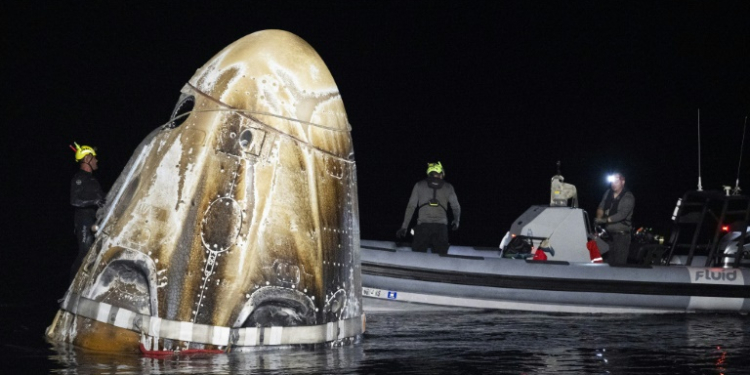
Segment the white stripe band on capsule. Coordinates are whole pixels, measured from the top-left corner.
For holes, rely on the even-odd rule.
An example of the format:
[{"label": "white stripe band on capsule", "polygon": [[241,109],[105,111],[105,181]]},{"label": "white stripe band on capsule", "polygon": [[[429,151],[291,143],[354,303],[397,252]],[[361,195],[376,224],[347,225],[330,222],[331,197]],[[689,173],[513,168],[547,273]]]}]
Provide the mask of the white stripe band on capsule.
[{"label": "white stripe band on capsule", "polygon": [[[146,315],[82,297],[71,292],[64,300],[60,308],[66,312],[154,337],[221,346],[253,346],[309,344],[328,342],[358,335],[364,332],[364,315],[334,322],[311,326],[234,328],[163,319],[155,316]],[[259,340],[263,336],[263,343]]]}]

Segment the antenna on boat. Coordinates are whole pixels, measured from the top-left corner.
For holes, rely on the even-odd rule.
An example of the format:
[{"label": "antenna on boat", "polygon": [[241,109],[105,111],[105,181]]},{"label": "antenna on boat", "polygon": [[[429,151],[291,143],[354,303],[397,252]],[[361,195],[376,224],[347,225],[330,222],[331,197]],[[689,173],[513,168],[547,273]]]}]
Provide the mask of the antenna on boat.
[{"label": "antenna on boat", "polygon": [[698,107],[698,186],[697,191],[702,191],[701,174],[701,153],[700,148],[701,144],[700,139],[700,110]]},{"label": "antenna on boat", "polygon": [[738,166],[738,171],[737,175],[735,188],[733,190],[732,194],[735,195],[739,195],[741,191],[741,190],[739,186],[739,182],[741,166],[741,162],[743,154],[745,136],[747,124],[747,115],[745,118],[743,129],[743,134],[741,144],[740,156]]}]

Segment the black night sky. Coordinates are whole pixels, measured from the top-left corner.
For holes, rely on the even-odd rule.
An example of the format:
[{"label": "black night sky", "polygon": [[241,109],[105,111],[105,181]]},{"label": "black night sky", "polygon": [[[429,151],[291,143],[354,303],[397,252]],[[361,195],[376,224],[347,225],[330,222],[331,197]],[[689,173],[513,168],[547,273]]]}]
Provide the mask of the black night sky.
[{"label": "black night sky", "polygon": [[[3,6],[0,38],[3,51],[2,232],[8,241],[3,251],[5,263],[14,262],[21,271],[32,265],[51,271],[39,277],[38,287],[65,281],[76,252],[69,201],[69,181],[77,167],[68,145],[74,141],[99,147],[100,170],[96,173],[106,190],[112,185],[141,139],[167,120],[183,86],[200,66],[231,42],[258,30],[273,28],[292,31],[313,46],[327,64],[341,92],[352,127],[358,172],[361,233],[364,239],[394,240],[413,184],[424,176],[426,162],[440,160],[456,189],[463,212],[460,230],[450,235],[453,244],[497,246],[513,220],[532,204],[548,204],[550,180],[560,159],[565,181],[577,186],[581,206],[592,213],[607,186],[604,179],[608,171],[622,170],[636,198],[635,225],[668,229],[674,202],[687,190],[698,187],[698,112],[700,108],[701,166],[703,189],[719,190],[724,185],[734,185],[741,165],[740,186],[750,191],[750,150],[739,163],[744,120],[750,111],[750,1],[465,1],[449,3],[434,1],[283,1],[185,2],[158,5],[154,2],[29,2]],[[55,287],[61,296],[66,286]]]}]

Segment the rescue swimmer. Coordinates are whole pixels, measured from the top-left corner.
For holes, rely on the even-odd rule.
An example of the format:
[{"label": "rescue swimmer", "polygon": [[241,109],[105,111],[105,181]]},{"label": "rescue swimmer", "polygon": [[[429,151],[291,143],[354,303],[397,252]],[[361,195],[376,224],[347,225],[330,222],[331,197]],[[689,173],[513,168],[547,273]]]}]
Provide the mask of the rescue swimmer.
[{"label": "rescue swimmer", "polygon": [[401,227],[397,232],[397,237],[402,238],[406,236],[407,230],[415,210],[418,211],[417,225],[414,229],[414,235],[412,243],[412,250],[419,252],[426,252],[429,247],[434,252],[440,254],[447,254],[449,246],[447,226],[448,226],[448,205],[451,209],[453,217],[451,224],[452,231],[458,230],[461,211],[455,191],[452,185],[444,180],[445,172],[440,161],[433,163],[428,163],[427,171],[427,178],[416,183],[412,191]]},{"label": "rescue swimmer", "polygon": [[359,259],[359,223],[356,172],[350,126],[338,88],[324,62],[311,46],[294,34],[279,29],[251,33],[228,46],[201,67],[185,85],[169,122],[151,132],[140,144],[106,198],[93,243],[45,335],[51,340],[99,351],[120,352],[169,353],[201,351],[215,353],[261,346],[338,345],[356,341],[364,330]]},{"label": "rescue swimmer", "polygon": [[87,145],[82,146],[74,142],[75,147],[69,146],[75,153],[75,161],[79,164],[79,168],[71,180],[70,197],[70,204],[75,207],[74,216],[74,233],[76,237],[78,246],[78,254],[71,268],[71,281],[77,272],[94,239],[92,228],[96,221],[96,211],[104,205],[104,193],[97,179],[93,176],[93,172],[98,169],[98,161],[95,149]]}]

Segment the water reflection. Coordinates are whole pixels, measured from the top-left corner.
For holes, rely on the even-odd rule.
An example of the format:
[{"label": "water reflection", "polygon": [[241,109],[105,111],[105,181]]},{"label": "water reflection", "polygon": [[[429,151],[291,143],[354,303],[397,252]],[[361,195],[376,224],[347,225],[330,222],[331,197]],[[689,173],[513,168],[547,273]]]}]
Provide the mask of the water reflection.
[{"label": "water reflection", "polygon": [[161,358],[150,358],[139,355],[124,355],[84,351],[65,344],[55,344],[53,348],[55,353],[49,357],[60,366],[54,370],[50,373],[72,375],[95,375],[100,374],[115,375],[138,374],[204,374],[265,373],[301,374],[318,373],[324,368],[328,374],[359,367],[364,355],[363,346],[359,343],[343,347],[312,349],[266,349],[217,355],[205,354],[178,355]]},{"label": "water reflection", "polygon": [[6,324],[6,352],[15,363],[22,363],[25,369],[16,373],[93,374],[362,374],[450,374],[461,373],[560,374],[750,374],[750,317],[730,314],[616,315],[575,315],[482,311],[429,313],[425,312],[368,314],[367,331],[359,342],[351,346],[310,350],[294,349],[271,349],[224,355],[192,355],[157,359],[134,355],[120,355],[84,352],[65,346],[56,346],[52,352],[36,343],[33,333],[44,331],[41,327],[22,329],[20,324]]},{"label": "water reflection", "polygon": [[706,360],[713,360],[714,366],[712,373],[724,375],[730,368],[729,373],[732,373],[731,369],[736,368],[733,358],[737,356],[745,356],[748,354],[742,351],[742,347],[747,347],[749,338],[742,332],[746,329],[747,323],[747,317],[737,316],[726,316],[718,315],[713,319],[692,319],[688,320],[686,326],[687,330],[688,342],[691,347],[704,351]]}]

